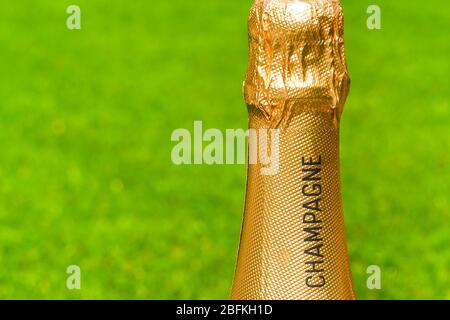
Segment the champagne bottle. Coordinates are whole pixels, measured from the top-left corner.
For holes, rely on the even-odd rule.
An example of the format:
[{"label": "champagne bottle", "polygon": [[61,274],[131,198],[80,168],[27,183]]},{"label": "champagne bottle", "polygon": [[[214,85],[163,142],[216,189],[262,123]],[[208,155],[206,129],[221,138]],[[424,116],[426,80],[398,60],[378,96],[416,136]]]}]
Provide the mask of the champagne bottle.
[{"label": "champagne bottle", "polygon": [[350,82],[347,70],[343,36],[343,12],[338,0],[256,0],[251,10],[249,18],[249,65],[244,86],[245,98],[248,108],[250,129],[276,131],[279,138],[276,149],[270,139],[268,148],[279,152],[277,174],[263,174],[263,163],[249,163],[244,217],[236,269],[231,298],[246,300],[268,300],[275,299],[288,300],[355,299],[346,243],[340,184],[339,155],[339,125]]}]

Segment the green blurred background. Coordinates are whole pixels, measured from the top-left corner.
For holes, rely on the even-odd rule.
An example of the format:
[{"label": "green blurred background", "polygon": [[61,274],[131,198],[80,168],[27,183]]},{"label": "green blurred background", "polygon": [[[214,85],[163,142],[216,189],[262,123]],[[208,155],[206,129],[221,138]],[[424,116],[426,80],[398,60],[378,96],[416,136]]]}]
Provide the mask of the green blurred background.
[{"label": "green blurred background", "polygon": [[[193,120],[203,120],[206,128],[247,128],[247,117],[241,87],[247,63],[246,18],[251,1],[196,0],[192,1],[23,0],[1,2],[0,7],[0,245],[0,298],[117,299],[227,299],[233,275],[242,215],[246,170],[245,166],[176,166],[171,163],[171,132],[177,128],[193,128]],[[448,40],[449,16],[441,0],[414,3],[408,0],[376,0],[382,11],[382,30],[372,31],[366,28],[367,7],[375,2],[342,0],[346,16],[346,43],[349,67],[353,82],[342,124],[342,178],[349,247],[356,289],[360,299],[450,299],[450,154],[449,63],[450,45]],[[82,291],[68,291],[65,286],[67,265],[78,264],[82,270]],[[82,31],[69,31],[66,27],[66,7],[71,4],[80,5],[82,12]],[[366,267],[374,264],[382,268],[382,290],[369,291],[366,287]]]}]

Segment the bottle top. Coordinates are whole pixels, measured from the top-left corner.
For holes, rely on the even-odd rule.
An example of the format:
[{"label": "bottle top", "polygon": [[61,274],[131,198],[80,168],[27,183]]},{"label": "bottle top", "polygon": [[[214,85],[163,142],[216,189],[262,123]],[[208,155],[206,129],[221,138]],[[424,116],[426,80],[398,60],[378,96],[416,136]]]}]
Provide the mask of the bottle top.
[{"label": "bottle top", "polygon": [[342,9],[338,0],[256,0],[251,10],[249,18],[249,43],[250,49],[249,64],[244,85],[245,98],[247,105],[256,107],[262,111],[272,126],[279,126],[282,121],[288,119],[296,112],[310,111],[315,112],[330,112],[335,118],[335,122],[337,127],[348,92],[350,80],[348,75],[343,38],[344,30],[344,22]]}]

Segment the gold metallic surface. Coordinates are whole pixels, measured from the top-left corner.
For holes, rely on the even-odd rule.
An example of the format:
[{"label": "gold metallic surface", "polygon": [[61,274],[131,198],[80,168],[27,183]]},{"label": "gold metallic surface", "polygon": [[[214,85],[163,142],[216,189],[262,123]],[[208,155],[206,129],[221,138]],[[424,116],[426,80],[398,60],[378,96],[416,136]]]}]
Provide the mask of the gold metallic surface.
[{"label": "gold metallic surface", "polygon": [[349,84],[343,38],[343,13],[338,0],[257,0],[250,11],[249,25],[250,60],[245,83],[245,97],[249,112],[249,126],[253,129],[279,129],[279,172],[273,175],[262,175],[261,164],[249,164],[245,210],[237,266],[231,295],[232,299],[262,300],[269,299],[355,299],[347,250],[340,187],[339,156],[339,121],[348,92]]}]

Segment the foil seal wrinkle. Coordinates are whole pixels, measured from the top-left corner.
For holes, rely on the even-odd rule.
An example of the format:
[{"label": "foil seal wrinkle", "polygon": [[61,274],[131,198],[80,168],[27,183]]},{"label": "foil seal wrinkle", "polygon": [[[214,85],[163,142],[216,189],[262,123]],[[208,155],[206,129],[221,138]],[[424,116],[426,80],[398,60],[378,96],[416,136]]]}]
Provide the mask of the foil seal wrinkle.
[{"label": "foil seal wrinkle", "polygon": [[344,25],[343,13],[339,1],[335,0],[257,0],[250,11],[249,20],[249,45],[250,49],[249,64],[244,85],[245,100],[248,106],[254,106],[260,109],[273,127],[278,127],[283,118],[289,119],[294,109],[298,111],[302,110],[332,113],[337,127],[349,89],[350,80],[348,75],[345,55],[343,35]]}]

